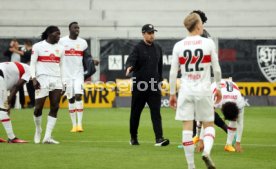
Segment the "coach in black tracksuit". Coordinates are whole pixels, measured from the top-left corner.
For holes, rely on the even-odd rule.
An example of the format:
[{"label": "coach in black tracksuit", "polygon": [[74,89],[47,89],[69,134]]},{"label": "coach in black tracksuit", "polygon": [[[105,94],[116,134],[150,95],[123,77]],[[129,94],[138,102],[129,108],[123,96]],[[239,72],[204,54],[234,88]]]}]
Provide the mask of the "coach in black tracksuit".
[{"label": "coach in black tracksuit", "polygon": [[146,103],[147,103],[150,109],[152,123],[155,134],[156,143],[155,146],[165,146],[169,144],[169,140],[163,138],[162,124],[161,119],[160,109],[161,105],[161,93],[157,85],[162,82],[162,68],[163,64],[162,55],[162,50],[160,46],[154,43],[154,32],[156,31],[152,24],[147,24],[142,27],[142,32],[144,39],[137,44],[129,56],[126,63],[127,67],[126,73],[127,77],[133,70],[133,81],[132,100],[131,104],[130,125],[130,133],[131,137],[130,144],[133,145],[139,145],[137,137],[138,129],[141,113]]}]

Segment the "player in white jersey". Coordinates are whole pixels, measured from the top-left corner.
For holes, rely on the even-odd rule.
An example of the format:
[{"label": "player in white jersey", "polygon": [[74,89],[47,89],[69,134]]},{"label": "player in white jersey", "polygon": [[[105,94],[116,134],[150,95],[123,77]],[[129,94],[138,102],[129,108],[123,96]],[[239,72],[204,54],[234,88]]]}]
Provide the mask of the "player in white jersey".
[{"label": "player in white jersey", "polygon": [[66,91],[65,91],[69,104],[69,111],[72,122],[73,128],[72,126],[71,132],[83,132],[82,122],[83,112],[83,103],[82,99],[84,79],[84,71],[86,66],[84,61],[88,59],[92,60],[92,56],[89,54],[87,41],[77,36],[79,35],[79,26],[77,22],[73,22],[69,24],[69,36],[66,36],[60,39],[59,44],[65,47],[65,55],[63,59],[63,71],[64,75],[63,78],[63,82],[66,87]]},{"label": "player in white jersey", "polygon": [[[0,98],[0,121],[1,121],[8,136],[8,142],[11,143],[24,143],[28,142],[17,138],[14,134],[11,122],[9,115],[11,104],[12,99],[16,94],[19,89],[27,82],[29,81],[31,76],[30,71],[30,67],[27,65],[22,63],[16,62],[2,62],[4,63],[0,63],[0,93],[1,91]],[[0,142],[6,142],[5,140],[0,138]],[[8,91],[10,92],[9,97],[8,95]]]},{"label": "player in white jersey", "polygon": [[[229,120],[228,128],[227,133],[227,139],[225,147],[224,146],[225,151],[234,152],[242,152],[241,141],[243,131],[244,111],[245,102],[244,99],[241,94],[238,87],[235,83],[230,80],[222,80],[221,82],[221,86],[222,98],[221,102],[217,104],[215,104],[215,108],[220,108],[226,120]],[[237,133],[236,143],[235,144],[235,149],[232,145],[233,140],[236,133]],[[215,83],[213,83],[212,86],[212,91],[214,91],[217,89]]]},{"label": "player in white jersey", "polygon": [[[176,43],[173,49],[173,55],[170,73],[170,105],[172,108],[176,108],[176,115],[175,119],[183,122],[182,141],[188,166],[189,169],[195,169],[194,158],[194,146],[192,138],[193,134],[193,120],[202,121],[205,129],[204,138],[204,149],[202,157],[208,169],[213,169],[216,167],[210,157],[210,153],[213,145],[215,135],[214,122],[213,102],[211,98],[212,94],[211,87],[211,79],[210,68],[212,65],[216,83],[219,84],[221,77],[221,72],[214,42],[210,39],[204,38],[200,36],[203,32],[203,24],[198,14],[192,13],[187,16],[184,21],[185,26],[189,32],[189,36],[182,40]],[[181,85],[179,90],[178,99],[176,97],[176,80],[179,66],[181,70]],[[220,88],[218,87],[215,94],[217,99],[216,102],[219,102],[221,98]]]},{"label": "player in white jersey", "polygon": [[34,88],[36,89],[35,94],[35,101],[34,120],[36,128],[34,140],[35,143],[40,143],[40,139],[42,130],[41,127],[43,106],[47,96],[49,96],[50,104],[50,110],[47,121],[47,125],[43,143],[50,144],[59,144],[59,142],[54,140],[51,135],[53,129],[56,123],[57,117],[57,113],[59,108],[59,104],[62,93],[63,86],[62,83],[62,74],[61,69],[62,65],[62,59],[64,55],[64,50],[63,46],[58,44],[60,37],[60,29],[56,26],[48,26],[42,34],[41,38],[42,40],[34,45],[32,50],[31,61],[31,75],[33,80]]}]

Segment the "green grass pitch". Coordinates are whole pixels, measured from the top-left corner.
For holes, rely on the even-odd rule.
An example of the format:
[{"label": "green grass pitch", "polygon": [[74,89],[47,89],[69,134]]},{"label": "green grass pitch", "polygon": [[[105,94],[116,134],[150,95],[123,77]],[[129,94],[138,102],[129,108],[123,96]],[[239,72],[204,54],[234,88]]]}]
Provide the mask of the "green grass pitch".
[{"label": "green grass pitch", "polygon": [[[62,143],[58,145],[33,144],[34,124],[32,114],[33,109],[13,110],[11,116],[14,130],[17,137],[31,141],[27,144],[12,144],[0,143],[0,169],[107,169],[187,169],[183,149],[176,148],[181,142],[181,135],[182,123],[174,120],[174,114],[173,109],[163,108],[162,113],[164,136],[170,139],[171,143],[168,147],[154,147],[154,136],[148,108],[144,109],[140,122],[139,133],[139,138],[140,146],[129,146],[129,108],[111,108],[109,109],[85,109],[83,125],[84,129],[84,133],[70,133],[71,125],[71,121],[66,109],[60,109],[57,124],[53,133],[54,138]],[[244,149],[244,153],[228,153],[223,150],[226,138],[226,134],[220,129],[216,127],[216,138],[212,153],[212,157],[218,169],[276,169],[276,107],[250,107],[245,109],[245,122],[244,133],[242,143]],[[197,169],[205,169],[200,153],[196,153],[195,157]],[[48,109],[43,110],[43,137],[45,131]],[[0,127],[0,137],[7,138],[2,126]]]}]

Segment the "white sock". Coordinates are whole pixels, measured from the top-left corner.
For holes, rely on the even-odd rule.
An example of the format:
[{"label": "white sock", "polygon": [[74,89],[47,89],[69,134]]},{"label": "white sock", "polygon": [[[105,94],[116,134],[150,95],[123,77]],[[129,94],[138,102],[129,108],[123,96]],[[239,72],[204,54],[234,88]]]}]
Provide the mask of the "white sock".
[{"label": "white sock", "polygon": [[211,150],[213,146],[215,135],[215,131],[214,127],[206,127],[204,130],[204,139],[203,137],[204,146],[203,155],[210,155],[211,151]]},{"label": "white sock", "polygon": [[228,126],[227,133],[227,139],[226,144],[228,145],[232,145],[232,142],[234,138],[236,131],[237,123],[233,121],[232,122],[230,121]]},{"label": "white sock", "polygon": [[49,116],[48,117],[46,129],[44,140],[47,139],[51,138],[52,130],[54,129],[56,122],[57,118],[56,118]]},{"label": "white sock", "polygon": [[35,116],[33,116],[34,121],[36,129],[36,130],[40,130],[41,128],[42,119],[42,115],[37,117]]},{"label": "white sock", "polygon": [[82,100],[80,101],[76,101],[75,103],[77,112],[78,120],[78,126],[82,126],[82,122],[83,112],[83,101]]},{"label": "white sock", "polygon": [[69,103],[69,111],[72,123],[73,127],[76,127],[77,123],[76,125],[76,114],[75,107],[75,103],[71,103],[73,104]]},{"label": "white sock", "polygon": [[7,134],[9,139],[14,139],[15,137],[13,130],[11,121],[7,113],[8,112],[2,111],[0,111],[0,120],[2,123]]},{"label": "white sock", "polygon": [[202,126],[199,137],[201,141],[202,139],[203,141],[204,135],[204,131],[205,131],[203,127]]},{"label": "white sock", "polygon": [[185,154],[186,159],[188,166],[189,169],[191,169],[195,168],[194,159],[194,146],[192,138],[193,134],[193,132],[189,130],[183,130],[182,133],[182,142]]}]

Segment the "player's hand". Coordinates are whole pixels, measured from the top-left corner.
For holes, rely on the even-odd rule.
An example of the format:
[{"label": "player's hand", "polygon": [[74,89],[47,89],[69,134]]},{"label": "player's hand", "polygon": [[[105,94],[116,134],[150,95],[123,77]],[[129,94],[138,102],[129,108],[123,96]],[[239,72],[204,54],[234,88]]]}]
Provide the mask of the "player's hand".
[{"label": "player's hand", "polygon": [[171,95],[169,101],[170,107],[175,110],[177,107],[177,99],[176,95]]},{"label": "player's hand", "polygon": [[240,144],[240,142],[236,142],[235,148],[236,150],[236,152],[243,152],[243,150]]},{"label": "player's hand", "polygon": [[132,67],[128,67],[126,71],[126,76],[128,76],[131,71],[132,71],[133,67],[131,66]]},{"label": "player's hand", "polygon": [[202,152],[204,148],[204,145],[203,140],[200,139],[196,147],[196,152]]},{"label": "player's hand", "polygon": [[220,90],[216,90],[215,95],[215,104],[221,103],[220,102],[222,98],[222,95]]},{"label": "player's hand", "polygon": [[35,79],[37,78],[33,78],[32,80],[34,88],[37,90],[38,89],[40,89],[40,83]]}]

